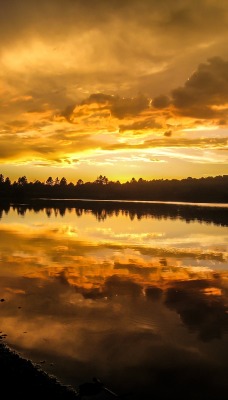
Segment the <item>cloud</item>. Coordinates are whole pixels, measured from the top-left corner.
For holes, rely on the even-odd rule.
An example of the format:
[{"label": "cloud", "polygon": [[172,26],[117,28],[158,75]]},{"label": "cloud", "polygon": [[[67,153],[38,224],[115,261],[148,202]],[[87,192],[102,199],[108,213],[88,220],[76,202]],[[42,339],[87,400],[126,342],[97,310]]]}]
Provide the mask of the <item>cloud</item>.
[{"label": "cloud", "polygon": [[156,286],[150,286],[148,287],[147,287],[145,291],[147,299],[154,301],[157,301],[161,299],[163,292],[164,291],[160,288]]},{"label": "cloud", "polygon": [[86,99],[82,102],[82,106],[84,104],[100,104],[98,105],[112,104],[113,100],[114,102],[114,98],[113,96],[102,93],[96,93],[92,94]]},{"label": "cloud", "polygon": [[[90,105],[94,105],[94,109],[91,109],[94,111],[99,110],[97,111],[110,110],[111,116],[121,119],[128,116],[135,116],[139,114],[143,111],[147,109],[149,105],[149,99],[142,95],[140,96],[129,98],[122,97],[100,93],[91,94],[90,97],[84,100],[81,104],[83,105],[87,104]],[[77,113],[77,106],[73,112]]]},{"label": "cloud", "polygon": [[221,57],[213,57],[208,60],[207,63],[201,63],[185,83],[185,85],[172,90],[169,98],[166,96],[159,96],[154,98],[152,103],[155,108],[160,109],[167,108],[171,103],[174,108],[174,114],[195,118],[208,119],[218,119],[224,122],[223,118],[226,117],[228,109],[228,61],[223,60]]},{"label": "cloud", "polygon": [[139,144],[123,143],[104,147],[102,148],[111,150],[126,149],[145,149],[162,147],[177,148],[196,148],[223,149],[227,146],[227,138],[210,138],[206,137],[201,139],[201,138],[190,139],[186,138],[177,138],[179,137],[171,138],[170,139],[168,135],[168,139],[164,138],[157,138],[146,140],[145,139],[144,143]]},{"label": "cloud", "polygon": [[158,129],[162,128],[162,125],[156,122],[157,121],[153,118],[148,118],[142,117],[142,119],[138,121],[136,121],[130,124],[119,124],[119,132],[122,133],[128,131],[137,131],[134,133],[142,133],[148,130]]},{"label": "cloud", "polygon": [[154,107],[159,109],[166,108],[169,106],[170,102],[170,100],[168,96],[164,95],[160,95],[153,99],[152,104]]},{"label": "cloud", "polygon": [[[227,24],[227,5],[206,0],[202,0],[197,7],[190,0],[174,2],[170,0],[165,2],[129,0],[123,2],[96,0],[96,6],[91,7],[91,0],[41,1],[10,1],[2,0],[1,5],[0,25],[1,43],[0,77],[1,89],[0,111],[1,115],[0,132],[0,155],[5,164],[9,162],[33,165],[63,165],[71,167],[70,159],[82,160],[86,154],[90,159],[90,165],[95,165],[98,152],[103,152],[105,158],[113,149],[117,152],[164,147],[196,146],[194,133],[183,133],[184,128],[193,128],[199,125],[219,125],[226,129],[228,108],[227,89],[227,45],[228,33],[225,28]],[[216,149],[216,140],[210,132],[202,137],[198,147]],[[149,174],[137,162],[138,176]],[[104,163],[108,175],[112,167]],[[96,165],[98,171],[103,159]],[[7,150],[7,139],[11,145]],[[198,15],[204,15],[203,21]]]},{"label": "cloud", "polygon": [[[192,331],[196,331],[200,339],[205,342],[215,339],[220,339],[227,330],[228,326],[228,322],[224,300],[219,294],[221,290],[214,291],[215,295],[209,296],[205,293],[211,293],[210,292],[211,281],[201,280],[188,281],[175,283],[174,287],[169,288],[166,292],[166,298],[165,303],[168,307],[177,311],[185,325]],[[203,296],[203,289],[205,294]]]},{"label": "cloud", "polygon": [[[138,0],[126,1],[121,4],[114,1],[105,2],[101,0],[96,0],[96,7],[91,7],[91,1],[68,0],[64,2],[51,0],[47,2],[42,0],[38,4],[34,0],[18,2],[14,0],[9,5],[7,0],[1,2],[2,12],[0,19],[0,24],[2,55],[2,68],[1,72],[8,81],[24,79],[25,84],[32,88],[34,84],[40,94],[44,91],[48,97],[48,83],[62,96],[66,91],[72,102],[74,94],[91,93],[95,90],[132,95],[143,89],[151,95],[160,90],[164,93],[165,88],[171,89],[177,80],[182,81],[183,77],[183,60],[180,60],[185,45],[185,57],[190,52],[189,62],[184,65],[190,72],[195,66],[200,54],[203,59],[208,37],[215,41],[224,39],[227,34],[224,27],[227,20],[226,5],[221,6],[205,0],[196,7],[189,1],[184,3],[167,1],[165,7],[156,1],[141,2]],[[36,85],[46,74],[46,85]],[[198,18],[199,13],[205,16],[203,20]],[[55,102],[59,101],[58,94]]]},{"label": "cloud", "polygon": [[137,96],[139,97],[131,98],[123,98],[119,99],[113,103],[111,110],[112,114],[120,119],[125,117],[126,116],[137,115],[141,113],[143,111],[148,108],[148,99],[143,96]]},{"label": "cloud", "polygon": [[132,274],[138,274],[141,276],[148,276],[152,273],[157,272],[157,265],[155,266],[146,265],[142,263],[142,266],[139,261],[140,260],[135,260],[134,264],[133,262],[125,263],[116,261],[114,264],[114,269],[121,270],[121,269],[126,270],[127,270]]},{"label": "cloud", "polygon": [[164,136],[169,137],[172,135],[172,131],[170,130],[169,130],[165,132],[164,135]]},{"label": "cloud", "polygon": [[119,277],[118,275],[114,275],[109,277],[105,280],[104,291],[107,291],[108,295],[112,297],[112,296],[121,295],[125,295],[127,294],[132,296],[136,296],[138,297],[141,293],[142,289],[141,285],[129,279],[124,277]]}]

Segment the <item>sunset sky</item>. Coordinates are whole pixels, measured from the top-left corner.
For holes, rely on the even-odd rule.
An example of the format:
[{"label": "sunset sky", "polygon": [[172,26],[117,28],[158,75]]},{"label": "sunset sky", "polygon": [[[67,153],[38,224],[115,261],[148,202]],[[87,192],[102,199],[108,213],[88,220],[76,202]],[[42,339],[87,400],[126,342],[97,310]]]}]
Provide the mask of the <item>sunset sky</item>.
[{"label": "sunset sky", "polygon": [[13,180],[25,174],[30,181],[37,179],[44,181],[49,177],[64,177],[75,184],[80,177],[84,181],[93,181],[101,174],[107,176],[109,180],[119,180],[123,182],[132,178],[163,179],[224,175],[228,172],[228,2],[224,0],[95,0],[2,0],[0,18],[0,164],[0,173]]}]

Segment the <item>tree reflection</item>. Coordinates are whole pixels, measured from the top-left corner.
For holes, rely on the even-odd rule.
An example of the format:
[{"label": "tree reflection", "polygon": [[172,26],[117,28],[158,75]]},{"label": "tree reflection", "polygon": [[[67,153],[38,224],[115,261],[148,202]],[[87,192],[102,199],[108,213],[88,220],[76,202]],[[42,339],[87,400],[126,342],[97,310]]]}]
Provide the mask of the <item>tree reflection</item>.
[{"label": "tree reflection", "polygon": [[[196,206],[178,204],[150,203],[120,202],[99,201],[55,200],[40,200],[38,201],[34,201],[29,204],[19,205],[13,205],[12,207],[19,215],[24,216],[27,211],[33,211],[37,213],[45,210],[46,215],[50,218],[53,212],[55,216],[61,215],[63,217],[65,213],[74,210],[77,217],[79,217],[85,214],[92,214],[99,222],[120,214],[124,215],[132,221],[135,219],[139,220],[147,218],[182,220],[188,223],[195,221],[223,226],[228,226],[228,208],[224,207],[208,206]],[[1,217],[9,211],[10,205],[0,205],[0,215]]]}]

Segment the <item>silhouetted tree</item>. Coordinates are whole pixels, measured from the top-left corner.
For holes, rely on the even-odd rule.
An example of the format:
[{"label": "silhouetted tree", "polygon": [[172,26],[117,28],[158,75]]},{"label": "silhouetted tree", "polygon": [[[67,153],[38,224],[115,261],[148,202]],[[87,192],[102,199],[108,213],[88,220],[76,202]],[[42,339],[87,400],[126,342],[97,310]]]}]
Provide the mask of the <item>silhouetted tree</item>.
[{"label": "silhouetted tree", "polygon": [[9,187],[11,185],[11,181],[10,181],[9,177],[6,177],[4,184],[5,182],[5,186]]},{"label": "silhouetted tree", "polygon": [[25,184],[29,184],[28,183],[26,176],[21,176],[23,177],[19,177],[18,180],[18,184],[22,186],[27,185]]},{"label": "silhouetted tree", "polygon": [[67,181],[65,177],[62,177],[60,181],[60,186],[66,186],[67,185]]},{"label": "silhouetted tree", "polygon": [[54,181],[51,176],[43,183],[38,180],[29,183],[26,176],[19,177],[12,185],[9,178],[4,179],[3,174],[0,174],[0,201],[11,200],[19,202],[35,198],[63,198],[73,199],[80,198],[110,200],[118,199],[121,200],[142,200],[165,201],[200,202],[213,202],[228,203],[228,175],[202,178],[193,178],[189,177],[181,180],[173,179],[143,180],[141,177],[138,181],[134,178],[124,183],[109,181],[106,176],[101,175],[93,182],[88,182],[84,183],[80,178],[75,186],[71,181],[68,185],[65,176],[60,181],[57,177]]},{"label": "silhouetted tree", "polygon": [[39,180],[35,180],[33,183],[33,185],[42,185],[41,181]]},{"label": "silhouetted tree", "polygon": [[3,174],[0,174],[0,184],[3,184],[4,182],[4,178]]},{"label": "silhouetted tree", "polygon": [[96,183],[103,185],[107,185],[108,181],[108,178],[105,176],[100,175],[99,178],[98,176],[95,182]]},{"label": "silhouetted tree", "polygon": [[51,177],[50,177],[46,180],[46,184],[52,186],[53,186],[54,182],[53,178]]}]

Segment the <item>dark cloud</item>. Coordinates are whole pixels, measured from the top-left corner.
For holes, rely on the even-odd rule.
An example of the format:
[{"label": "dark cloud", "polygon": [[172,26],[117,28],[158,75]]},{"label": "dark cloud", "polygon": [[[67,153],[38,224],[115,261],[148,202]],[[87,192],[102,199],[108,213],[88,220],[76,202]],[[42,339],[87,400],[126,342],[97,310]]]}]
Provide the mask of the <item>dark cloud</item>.
[{"label": "dark cloud", "polygon": [[228,331],[228,317],[226,309],[225,299],[218,295],[209,296],[205,294],[203,296],[203,290],[210,289],[211,285],[211,281],[201,280],[193,281],[185,281],[177,283],[166,291],[166,298],[165,303],[168,307],[177,311],[185,325],[192,331],[198,332],[199,338],[203,341],[209,341],[215,339],[220,339],[223,334]]},{"label": "dark cloud", "polygon": [[[78,106],[76,106],[70,118],[72,120],[74,115],[79,116],[84,115],[84,111],[79,107],[82,105],[94,105],[92,111],[94,116],[98,116],[97,112],[100,112],[102,116],[108,117],[108,114],[103,112],[108,109],[113,116],[122,119],[129,116],[136,116],[138,115],[149,107],[149,99],[142,95],[135,97],[131,98],[115,96],[102,93],[96,93],[91,95],[86,99]],[[147,120],[147,124],[152,122]]]},{"label": "dark cloud", "polygon": [[145,118],[145,119],[138,121],[135,122],[131,124],[120,124],[119,127],[119,132],[121,133],[129,130],[134,131],[144,131],[150,129],[158,129],[162,128],[161,124],[157,123],[155,119],[151,118]]},{"label": "dark cloud", "polygon": [[217,57],[209,60],[204,64],[200,64],[195,73],[189,78],[184,87],[173,90],[172,95],[173,103],[177,109],[185,109],[187,110],[199,106],[204,109],[212,105],[222,105],[228,101],[228,62]]},{"label": "dark cloud", "polygon": [[[170,98],[170,103],[174,106],[177,113],[186,116],[206,119],[219,118],[220,122],[227,113],[227,108],[219,109],[219,106],[225,105],[228,101],[228,62],[219,57],[213,57],[206,62],[208,63],[201,63],[195,71],[186,82],[184,86],[172,90]],[[159,96],[153,99],[153,106],[157,108],[162,109],[169,106],[169,101],[167,97],[163,96]]]},{"label": "dark cloud", "polygon": [[[136,297],[140,296],[142,292],[142,286],[129,278],[123,277],[117,275],[113,275],[105,279],[104,283],[97,287],[86,288],[77,284],[74,287],[76,292],[81,294],[84,298],[89,299],[94,299],[111,298],[117,296],[127,296],[125,295]],[[121,270],[121,265],[120,267],[116,267]]]},{"label": "dark cloud", "polygon": [[116,275],[114,275],[106,279],[104,287],[104,291],[110,296],[122,295],[126,295],[139,296],[141,293],[142,289],[140,285],[133,281],[128,278],[123,277]]},{"label": "dark cloud", "polygon": [[147,109],[149,104],[149,100],[146,97],[142,96],[137,96],[139,97],[131,98],[118,98],[113,102],[111,110],[112,114],[118,118],[123,118],[127,116],[136,115],[140,114],[143,111]]},{"label": "dark cloud", "polygon": [[[112,115],[121,118],[139,113],[147,108],[147,95],[134,97],[136,92],[131,89],[138,87],[138,92],[142,93],[141,82],[144,93],[157,91],[157,76],[164,92],[164,86],[172,87],[182,68],[180,83],[186,69],[190,71],[196,64],[199,57],[191,54],[191,66],[182,66],[180,58],[176,57],[175,66],[174,59],[184,44],[188,41],[191,45],[202,41],[206,49],[209,36],[215,38],[213,27],[217,33],[224,30],[222,22],[227,20],[226,4],[218,4],[204,0],[196,7],[191,1],[180,2],[164,1],[158,2],[154,0],[143,2],[136,0],[120,2],[99,0],[95,2],[78,0],[29,1],[2,0],[1,5],[2,12],[0,18],[1,45],[7,49],[6,55],[3,61],[4,81],[25,94],[30,94],[33,98],[26,109],[38,109],[39,104],[48,104],[55,112],[64,109],[63,114],[68,120],[75,103],[82,99],[84,93],[92,93],[95,88],[112,93],[121,93],[121,98],[113,97],[107,94],[97,94],[89,96],[87,103],[95,101],[99,104],[110,101]],[[210,118],[214,115],[205,102],[200,115],[198,108],[193,109],[193,104],[199,104],[202,99],[195,90],[203,92],[205,80],[211,79],[201,64],[199,77],[192,77],[186,85],[173,90],[171,98],[174,105],[183,112],[190,107],[189,114]],[[164,94],[153,98],[153,106],[159,109],[167,107],[170,99]],[[38,50],[31,54],[32,63],[28,62],[28,57],[23,58],[24,51],[30,49],[29,43],[33,41]],[[20,61],[22,57],[23,71],[15,71],[10,67],[17,65],[14,60]],[[49,65],[57,52],[59,57],[53,65]],[[86,59],[80,59],[81,53],[76,51],[82,48]],[[205,98],[209,92],[209,84],[206,85]],[[79,38],[81,38],[81,46],[77,47]],[[44,59],[39,58],[44,50]],[[65,66],[64,60],[70,58]],[[170,84],[165,77],[169,75]],[[214,81],[214,90],[218,85]],[[27,105],[21,103],[21,109]],[[225,73],[225,66],[220,68]],[[203,20],[197,16],[204,15]],[[45,49],[39,47],[41,42]],[[205,50],[202,44],[201,53]],[[167,46],[161,45],[168,41]],[[210,89],[213,91],[213,83]],[[123,95],[129,96],[123,99]]]},{"label": "dark cloud", "polygon": [[169,107],[170,101],[169,97],[164,95],[160,95],[153,99],[152,103],[153,107],[160,109],[165,108]]},{"label": "dark cloud", "polygon": [[165,132],[164,135],[164,136],[169,137],[171,137],[172,133],[172,132],[173,131],[169,130]]},{"label": "dark cloud", "polygon": [[[159,29],[173,30],[176,34],[191,28],[193,32],[188,32],[194,35],[194,31],[200,29],[202,33],[212,31],[216,28],[219,32],[222,28],[222,25],[227,19],[225,2],[218,3],[206,0],[203,0],[195,6],[195,2],[189,1],[181,1],[163,0],[158,2],[155,0],[148,1],[134,0],[126,0],[123,2],[112,0],[107,1],[103,0],[49,0],[48,2],[44,0],[40,0],[38,4],[36,0],[21,0],[20,3],[16,0],[1,0],[2,16],[1,21],[2,31],[8,33],[13,30],[16,36],[16,31],[22,32],[27,27],[33,27],[37,30],[41,26],[49,27],[49,33],[54,26],[56,30],[59,26],[59,31],[68,30],[73,24],[80,27],[83,25],[93,27],[99,24],[105,24],[114,18],[122,19],[126,21],[126,16],[130,21],[135,20],[139,23],[147,26],[154,25]],[[8,20],[15,24],[9,26]],[[205,18],[198,18],[202,14]]]},{"label": "dark cloud", "polygon": [[127,270],[131,273],[136,274],[134,273],[139,274],[143,276],[147,276],[152,273],[156,271],[157,271],[157,267],[149,266],[141,266],[136,263],[123,263],[115,262],[114,265],[114,269],[120,269]]},{"label": "dark cloud", "polygon": [[74,287],[76,292],[81,294],[85,299],[89,299],[96,300],[102,299],[106,296],[106,292],[105,294],[100,288],[91,287],[93,288],[84,288],[78,285],[75,285]]},{"label": "dark cloud", "polygon": [[156,286],[150,286],[145,289],[146,296],[149,300],[156,301],[160,300],[162,296],[163,292],[164,291],[160,288]]},{"label": "dark cloud", "polygon": [[[66,81],[66,69],[70,79],[70,86],[73,87],[77,82],[83,86],[85,77],[94,83],[98,80],[103,86],[112,80],[116,92],[121,91],[123,86],[128,93],[130,88],[135,87],[139,79],[149,79],[150,86],[157,83],[156,77],[163,71],[170,74],[175,57],[178,70],[175,75],[183,72],[183,60],[179,61],[183,46],[190,47],[192,60],[190,70],[196,65],[198,58],[192,54],[192,49],[195,43],[195,51],[202,55],[210,37],[214,40],[221,34],[220,41],[226,35],[227,5],[206,0],[202,0],[198,5],[191,1],[155,1],[125,0],[124,2],[99,0],[95,1],[71,0],[28,1],[2,0],[0,22],[1,46],[10,50],[12,45],[18,48],[20,60],[20,44],[24,44],[22,49],[26,49],[29,42],[33,39],[39,42],[49,44],[49,50],[54,57],[55,53],[64,50],[64,44],[73,42],[74,38],[81,38],[81,46],[86,38],[86,44],[90,43],[89,50],[85,45],[84,52],[88,51],[89,57],[86,61],[78,59],[77,48],[75,48],[75,58],[70,66],[65,69],[61,64],[58,74],[58,86],[63,88]],[[38,60],[36,80],[50,67],[44,64],[40,65]],[[26,71],[26,76],[31,74],[31,64]],[[87,70],[88,63],[96,73]],[[78,73],[78,79],[72,77],[73,73]],[[174,81],[173,70],[169,80]],[[40,86],[44,91],[48,83]],[[53,75],[54,71],[50,72],[50,82]],[[202,41],[202,49],[197,47]],[[69,56],[74,52],[69,48]],[[88,94],[94,90],[90,87]],[[205,18],[198,18],[201,14]],[[162,90],[164,93],[164,82]]]},{"label": "dark cloud", "polygon": [[107,103],[110,104],[112,104],[114,100],[115,102],[115,97],[107,94],[101,93],[93,93],[95,94],[91,94],[88,98],[83,101],[82,102],[83,106],[85,104],[91,104],[96,103],[102,105]]}]

